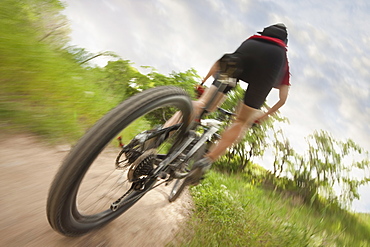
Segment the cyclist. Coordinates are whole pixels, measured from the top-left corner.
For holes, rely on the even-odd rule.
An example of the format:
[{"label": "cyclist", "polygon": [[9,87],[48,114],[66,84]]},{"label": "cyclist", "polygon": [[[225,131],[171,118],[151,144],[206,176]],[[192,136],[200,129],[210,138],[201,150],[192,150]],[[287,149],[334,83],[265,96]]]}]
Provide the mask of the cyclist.
[{"label": "cyclist", "polygon": [[[252,36],[242,43],[240,47],[232,54],[226,54],[216,62],[211,68],[209,72],[203,80],[201,85],[212,75],[216,77],[211,87],[205,91],[198,101],[194,102],[194,106],[195,112],[199,113],[214,92],[219,84],[217,79],[217,75],[225,73],[234,78],[247,82],[248,86],[245,92],[244,99],[236,111],[236,117],[232,124],[223,133],[219,142],[214,146],[210,150],[204,157],[195,163],[195,167],[197,167],[189,178],[192,183],[197,183],[203,175],[219,157],[225,153],[228,148],[238,141],[242,137],[249,126],[256,122],[261,122],[267,119],[272,114],[285,104],[288,94],[290,83],[290,78],[287,54],[287,49],[288,35],[286,26],[281,23],[265,27],[259,34]],[[279,99],[277,103],[266,112],[264,114],[259,110],[273,87],[279,89]],[[214,103],[208,110],[212,111],[223,102],[227,93],[234,87],[230,84],[222,93],[218,93]]]}]

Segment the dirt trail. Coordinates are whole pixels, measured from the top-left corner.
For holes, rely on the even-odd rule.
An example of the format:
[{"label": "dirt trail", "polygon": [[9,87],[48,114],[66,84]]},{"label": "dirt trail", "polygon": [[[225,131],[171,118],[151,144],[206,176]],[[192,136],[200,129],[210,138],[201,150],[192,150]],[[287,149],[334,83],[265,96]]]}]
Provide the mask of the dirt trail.
[{"label": "dirt trail", "polygon": [[0,136],[0,246],[18,247],[23,246],[84,246],[88,247],[97,246],[152,246],[164,246],[173,239],[178,230],[179,226],[189,214],[191,207],[191,197],[186,193],[174,203],[167,202],[169,188],[161,186],[150,192],[127,212],[105,227],[99,230],[78,238],[70,238],[64,237],[53,231],[47,221],[45,209],[48,190],[51,182],[62,160],[67,153],[68,147],[61,146],[53,147],[44,144],[32,136],[22,135]]}]

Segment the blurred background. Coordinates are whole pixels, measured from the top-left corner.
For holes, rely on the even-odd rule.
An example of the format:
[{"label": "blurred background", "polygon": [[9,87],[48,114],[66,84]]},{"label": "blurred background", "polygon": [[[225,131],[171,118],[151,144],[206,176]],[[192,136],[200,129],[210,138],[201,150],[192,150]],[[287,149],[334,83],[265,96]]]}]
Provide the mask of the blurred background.
[{"label": "blurred background", "polygon": [[[352,1],[348,0],[333,1],[323,0],[297,1],[293,0],[275,1],[227,0],[183,1],[153,0],[136,1],[126,0],[83,0],[79,1],[1,0],[0,7],[0,116],[1,137],[15,136],[26,133],[54,145],[73,143],[98,119],[121,101],[133,94],[151,87],[162,85],[176,85],[182,87],[194,96],[193,88],[207,73],[212,64],[225,53],[233,52],[245,39],[271,24],[285,23],[289,33],[288,54],[291,72],[291,87],[289,99],[279,114],[289,121],[274,121],[274,127],[284,133],[279,142],[288,140],[289,148],[299,155],[290,158],[290,162],[299,156],[308,163],[312,148],[319,151],[315,160],[323,161],[327,153],[333,164],[337,153],[341,158],[339,165],[342,169],[337,174],[344,178],[342,184],[334,182],[329,197],[346,196],[348,210],[359,212],[370,212],[369,167],[370,99],[370,31],[367,26],[370,21],[370,2],[363,0]],[[275,145],[266,146],[264,155],[256,155],[252,161],[274,172]],[[273,91],[267,100],[267,104],[272,105],[277,101],[277,91]],[[295,165],[286,167],[282,175],[294,176]],[[320,147],[322,139],[328,140],[332,149],[326,152],[326,147]],[[274,133],[269,133],[270,142],[274,144]]]}]

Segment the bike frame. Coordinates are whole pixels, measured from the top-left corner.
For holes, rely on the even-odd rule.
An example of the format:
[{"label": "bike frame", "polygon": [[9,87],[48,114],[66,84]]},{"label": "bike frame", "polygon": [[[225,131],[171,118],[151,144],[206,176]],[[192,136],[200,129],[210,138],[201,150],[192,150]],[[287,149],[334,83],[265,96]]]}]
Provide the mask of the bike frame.
[{"label": "bike frame", "polygon": [[[152,174],[141,184],[144,194],[164,183],[172,181],[174,179],[181,179],[186,177],[189,173],[182,173],[178,171],[181,164],[188,161],[203,145],[215,135],[216,135],[222,122],[215,119],[210,119],[202,120],[203,116],[209,113],[209,109],[215,102],[216,97],[219,93],[223,93],[225,89],[229,84],[230,79],[236,80],[235,79],[220,75],[218,80],[219,84],[217,88],[213,93],[198,117],[195,118],[179,143],[175,143],[173,149],[167,157],[161,157],[160,153],[157,158],[163,159],[154,170]],[[138,136],[138,140],[144,144],[144,142],[164,134],[168,134],[172,131],[179,129],[182,124],[175,124],[175,125],[156,131],[148,135]],[[199,126],[203,126],[206,130],[192,148],[187,153],[184,157],[180,157],[192,142],[197,138],[197,134],[192,134]],[[126,195],[124,195],[114,202],[111,207],[112,210],[117,210],[121,205],[120,201]],[[221,113],[231,116],[236,114],[234,114],[221,108],[218,108]],[[160,183],[154,185],[158,178],[165,180]],[[174,162],[179,156],[181,161],[182,162]],[[133,182],[132,186],[136,186]],[[135,201],[135,198],[130,199]]]}]

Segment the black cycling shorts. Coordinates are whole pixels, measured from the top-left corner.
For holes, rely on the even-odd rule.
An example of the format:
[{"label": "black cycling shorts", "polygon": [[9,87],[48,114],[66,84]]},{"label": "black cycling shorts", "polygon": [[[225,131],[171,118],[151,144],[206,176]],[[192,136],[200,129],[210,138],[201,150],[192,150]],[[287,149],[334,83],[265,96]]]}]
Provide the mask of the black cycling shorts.
[{"label": "black cycling shorts", "polygon": [[[241,45],[234,53],[225,55],[218,61],[220,61],[231,56],[237,58],[237,63],[238,69],[236,72],[235,78],[247,82],[248,86],[245,92],[244,98],[244,102],[246,105],[256,109],[260,109],[266,99],[267,96],[275,84],[281,81],[284,74],[284,69],[287,62],[285,49],[269,41],[248,39],[244,42]],[[225,94],[233,88],[228,86],[224,91]],[[217,77],[213,84],[218,87],[219,83]]]}]

